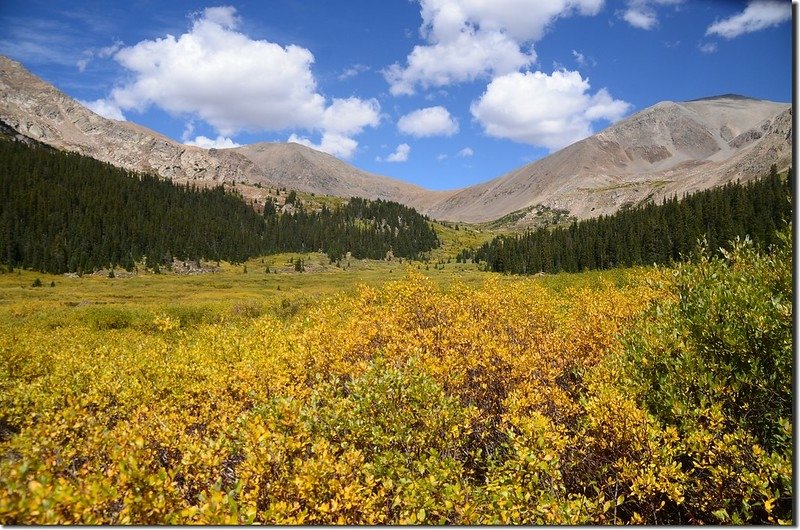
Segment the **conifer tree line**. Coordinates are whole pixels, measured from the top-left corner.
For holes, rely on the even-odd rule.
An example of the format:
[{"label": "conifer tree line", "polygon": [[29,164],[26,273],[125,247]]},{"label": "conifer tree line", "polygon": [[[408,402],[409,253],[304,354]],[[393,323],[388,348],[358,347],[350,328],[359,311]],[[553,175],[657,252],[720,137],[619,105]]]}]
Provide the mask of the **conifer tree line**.
[{"label": "conifer tree line", "polygon": [[769,176],[743,184],[738,182],[684,196],[665,199],[660,205],[652,203],[618,212],[612,215],[574,222],[571,226],[552,229],[543,228],[517,235],[498,236],[475,251],[467,249],[459,253],[458,260],[484,261],[488,270],[520,274],[575,272],[585,270],[672,263],[688,258],[704,237],[711,252],[720,253],[720,248],[728,249],[735,238],[747,236],[763,249],[777,242],[776,230],[790,222],[792,209],[791,169],[787,177],[781,177],[773,164]]},{"label": "conifer tree line", "polygon": [[261,216],[239,196],[224,191],[223,187],[207,188],[176,184],[155,176],[128,171],[84,156],[10,141],[0,141],[0,263],[49,273],[88,272],[102,268],[121,267],[131,271],[143,259],[147,268],[156,269],[177,259],[241,262],[253,256],[282,251],[325,251],[335,258],[350,250],[355,257],[384,257],[389,249],[398,257],[413,257],[439,245],[435,233],[426,220],[414,210],[390,202],[357,200],[339,209],[307,212],[299,208],[293,213],[268,212]]},{"label": "conifer tree line", "polygon": [[290,251],[301,252],[320,250],[325,251],[332,262],[342,259],[349,251],[354,258],[384,259],[390,250],[394,256],[416,259],[423,253],[439,246],[439,240],[427,219],[411,208],[391,201],[362,199],[353,197],[343,206],[332,208],[323,205],[320,211],[309,211],[298,204],[292,213],[278,213],[276,205],[268,201],[264,209],[264,216],[267,226],[265,244],[268,252]]}]

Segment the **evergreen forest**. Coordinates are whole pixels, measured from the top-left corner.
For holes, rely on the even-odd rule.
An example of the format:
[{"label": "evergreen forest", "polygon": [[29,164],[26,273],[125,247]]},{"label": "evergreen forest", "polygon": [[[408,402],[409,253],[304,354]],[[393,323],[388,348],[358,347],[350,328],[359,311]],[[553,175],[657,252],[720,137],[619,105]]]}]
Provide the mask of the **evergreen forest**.
[{"label": "evergreen forest", "polygon": [[81,155],[5,141],[0,143],[0,260],[8,267],[21,267],[50,273],[87,272],[103,268],[121,267],[131,271],[140,261],[154,271],[174,260],[222,260],[239,263],[253,256],[286,251],[324,251],[335,261],[350,251],[355,258],[384,258],[390,250],[394,256],[413,258],[440,245],[436,235],[425,218],[412,209],[392,202],[354,199],[344,206],[307,212],[296,200],[286,212],[279,212],[274,202],[268,203],[262,217],[237,194],[224,191],[223,187],[205,188],[176,184],[155,176],[128,171]]},{"label": "evergreen forest", "polygon": [[[309,211],[300,206],[290,213],[279,214],[274,200],[265,203],[264,214],[266,229],[264,244],[267,252],[306,252],[321,249],[327,253],[332,262],[339,260],[348,252],[358,259],[384,259],[390,251],[395,256],[416,259],[422,253],[439,246],[439,241],[428,220],[413,209],[391,201],[371,200],[353,197],[342,207],[330,208],[323,204],[320,211]],[[287,198],[292,198],[291,192]]]},{"label": "evergreen forest", "polygon": [[458,255],[458,261],[484,261],[490,271],[520,274],[550,273],[674,263],[689,256],[696,248],[699,241],[705,241],[707,247],[718,255],[738,238],[749,237],[759,248],[767,248],[777,242],[777,230],[791,221],[791,169],[787,177],[781,177],[773,164],[769,176],[745,183],[736,182],[685,196],[681,199],[674,197],[666,199],[661,204],[649,203],[640,207],[624,209],[612,215],[574,222],[568,227],[542,228],[522,234],[498,236],[477,249],[465,249]]}]

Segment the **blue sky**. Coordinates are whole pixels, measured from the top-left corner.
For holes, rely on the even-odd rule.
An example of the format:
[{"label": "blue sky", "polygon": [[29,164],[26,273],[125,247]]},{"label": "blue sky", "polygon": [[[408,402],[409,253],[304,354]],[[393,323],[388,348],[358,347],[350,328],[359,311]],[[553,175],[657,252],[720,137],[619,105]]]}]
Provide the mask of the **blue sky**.
[{"label": "blue sky", "polygon": [[295,141],[327,151],[362,169],[435,189],[451,189],[489,180],[598,131],[618,120],[663,100],[679,101],[727,93],[785,102],[792,100],[791,5],[788,0],[713,1],[681,0],[250,0],[238,2],[86,1],[0,1],[0,51],[101,114],[142,124],[178,141],[207,146],[229,146],[264,141]]}]

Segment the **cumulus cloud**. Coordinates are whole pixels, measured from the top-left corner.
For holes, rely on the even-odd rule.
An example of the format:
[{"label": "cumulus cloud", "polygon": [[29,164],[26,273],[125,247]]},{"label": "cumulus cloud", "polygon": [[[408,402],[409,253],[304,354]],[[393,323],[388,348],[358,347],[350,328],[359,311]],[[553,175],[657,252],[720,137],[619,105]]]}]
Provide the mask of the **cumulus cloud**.
[{"label": "cumulus cloud", "polygon": [[490,2],[471,0],[421,0],[422,27],[419,32],[428,44],[415,46],[407,57],[405,66],[395,63],[383,71],[393,95],[409,95],[414,93],[417,84],[425,88],[475,80],[480,77],[503,75],[533,64],[537,56],[530,44],[539,40],[554,20],[577,13],[584,15],[594,15],[602,8],[603,0],[497,0]]},{"label": "cumulus cloud", "polygon": [[224,138],[241,131],[302,129],[322,135],[321,143],[316,147],[340,156],[350,156],[358,143],[352,138],[366,127],[378,125],[381,108],[376,100],[334,99],[331,103],[319,92],[311,68],[315,58],[309,50],[295,45],[284,46],[264,40],[255,40],[238,31],[240,21],[233,6],[207,8],[196,14],[189,31],[177,37],[170,35],[153,40],[145,40],[117,51],[113,57],[133,75],[129,82],[113,90],[108,100],[122,110],[143,110],[152,105],[176,115],[187,115],[201,119],[211,125]]},{"label": "cumulus cloud", "polygon": [[606,89],[602,89],[593,94],[589,94],[590,84],[576,71],[559,70],[549,75],[542,72],[511,73],[494,79],[479,99],[473,102],[470,109],[474,118],[482,124],[486,133],[491,136],[505,138],[535,146],[542,146],[554,151],[593,134],[592,122],[598,120],[616,121],[625,115],[632,106],[625,101],[613,99]]},{"label": "cumulus cloud", "polygon": [[99,115],[106,118],[122,121],[125,121],[126,119],[121,109],[115,103],[102,99],[96,99],[98,100],[90,101],[78,100],[79,103]]},{"label": "cumulus cloud", "polygon": [[654,11],[649,9],[645,10],[640,8],[630,8],[624,12],[623,19],[632,26],[640,29],[649,30],[655,27],[657,21],[657,17]]},{"label": "cumulus cloud", "polygon": [[390,162],[403,162],[407,161],[410,151],[410,147],[407,143],[402,143],[397,146],[395,151],[384,159],[378,157],[375,159],[379,162],[383,161]]},{"label": "cumulus cloud", "polygon": [[376,99],[362,100],[358,98],[353,97],[345,99],[333,99],[332,104],[323,111],[320,121],[323,131],[349,135],[359,134],[366,126],[376,127],[380,121],[380,105]]},{"label": "cumulus cloud", "polygon": [[521,51],[518,45],[505,35],[497,32],[482,32],[476,36],[472,31],[457,36],[453,41],[432,46],[415,46],[408,58],[408,66],[404,69],[397,62],[384,71],[385,79],[390,83],[390,92],[394,95],[411,95],[415,93],[415,84],[420,84],[424,87],[441,86],[468,81],[490,74],[501,74],[514,71],[535,61],[535,55],[532,51],[527,54]]},{"label": "cumulus cloud", "polygon": [[364,101],[357,98],[349,98],[347,99],[334,99],[331,105],[324,110],[320,119],[320,124],[322,131],[320,143],[315,143],[307,137],[292,133],[287,141],[296,143],[346,159],[351,158],[357,149],[359,143],[350,136],[360,133],[367,126],[378,126],[380,117],[380,107],[377,101],[373,99]]},{"label": "cumulus cloud", "polygon": [[400,132],[417,137],[442,136],[451,136],[459,131],[459,127],[457,121],[450,114],[447,109],[441,106],[436,106],[416,110],[401,117],[398,121],[398,128]]},{"label": "cumulus cloud", "polygon": [[658,24],[658,16],[656,6],[663,5],[677,5],[682,3],[686,0],[628,0],[627,7],[621,14],[621,18],[634,27],[645,30],[653,30]]},{"label": "cumulus cloud", "polygon": [[216,149],[241,147],[241,145],[226,137],[220,135],[215,138],[217,139],[211,139],[205,136],[201,135],[200,136],[196,136],[194,140],[183,141],[187,145],[191,145],[207,149],[216,148]]},{"label": "cumulus cloud", "polygon": [[317,143],[312,142],[309,138],[297,136],[293,132],[286,142],[296,143],[346,159],[351,157],[355,152],[358,146],[358,142],[351,138],[341,134],[324,132],[321,136],[321,141]]},{"label": "cumulus cloud", "polygon": [[743,12],[720,21],[716,21],[706,30],[706,35],[718,35],[725,38],[731,39],[746,33],[754,32],[774,26],[790,20],[792,16],[791,3],[784,0],[752,0],[747,6]]},{"label": "cumulus cloud", "polygon": [[469,147],[465,147],[457,153],[458,158],[459,157],[472,157],[474,154],[474,150]]}]

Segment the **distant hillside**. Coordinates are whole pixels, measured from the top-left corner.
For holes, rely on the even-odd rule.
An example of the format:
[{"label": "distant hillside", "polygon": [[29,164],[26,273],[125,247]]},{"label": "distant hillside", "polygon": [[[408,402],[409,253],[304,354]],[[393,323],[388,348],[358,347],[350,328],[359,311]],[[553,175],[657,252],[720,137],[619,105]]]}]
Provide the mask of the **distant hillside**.
[{"label": "distant hillside", "polygon": [[111,120],[101,117],[49,84],[24,69],[22,64],[0,55],[0,119],[18,132],[33,139],[60,149],[77,152],[128,170],[153,173],[176,181],[205,180],[217,183],[244,179],[254,182],[267,182],[251,161],[240,155],[219,150],[208,150],[178,143],[162,135],[131,122]]},{"label": "distant hillside", "polygon": [[453,192],[440,192],[432,191],[398,180],[362,171],[346,163],[331,155],[294,143],[258,143],[230,150],[251,160],[267,179],[289,189],[343,197],[359,197],[371,199],[383,199],[412,205],[421,211],[443,198],[450,196]]},{"label": "distant hillside", "polygon": [[758,246],[765,249],[778,242],[777,232],[792,221],[791,178],[780,177],[773,166],[771,174],[764,178],[743,183],[730,183],[723,186],[695,193],[682,199],[672,198],[658,205],[650,203],[642,207],[622,210],[612,215],[585,220],[551,230],[542,228],[519,235],[500,236],[482,246],[476,251],[466,250],[459,255],[459,260],[472,259],[485,262],[491,271],[532,274],[540,272],[578,272],[583,270],[671,263],[688,258],[696,249],[698,240],[704,239],[711,253],[719,255],[721,247],[729,249],[733,238],[750,238]]},{"label": "distant hillside", "polygon": [[238,197],[226,192],[221,188],[191,189],[154,176],[130,172],[82,155],[38,148],[14,141],[0,141],[0,259],[3,264],[54,273],[71,272],[87,272],[113,266],[132,269],[136,262],[146,259],[148,267],[155,268],[172,262],[172,258],[240,261],[261,251],[264,224],[262,218]]},{"label": "distant hillside", "polygon": [[240,197],[219,186],[208,188],[181,185],[155,176],[127,171],[82,155],[34,147],[6,136],[0,144],[0,263],[7,266],[29,268],[51,273],[90,272],[97,269],[119,267],[131,270],[141,261],[154,270],[173,263],[173,259],[241,262],[252,256],[291,250],[327,252],[333,261],[350,251],[354,257],[384,258],[390,250],[397,257],[414,257],[440,245],[435,232],[423,217],[413,210],[397,203],[354,199],[344,206],[309,213],[293,200],[279,212],[271,201],[266,204],[264,215],[260,215]]},{"label": "distant hillside", "polygon": [[792,111],[790,104],[765,101],[734,94],[702,98],[687,102],[661,102],[542,159],[481,184],[458,190],[432,191],[398,180],[362,171],[334,157],[298,144],[260,143],[233,149],[205,149],[183,145],[139,125],[102,118],[24,69],[20,64],[0,55],[0,119],[17,132],[57,148],[78,152],[126,169],[154,173],[177,182],[191,182],[206,186],[223,182],[245,184],[239,192],[262,206],[271,188],[288,188],[310,193],[389,200],[405,204],[436,219],[463,222],[489,222],[521,210],[527,214],[519,220],[525,227],[545,223],[547,219],[535,219],[535,212],[565,211],[567,216],[583,219],[613,213],[622,208],[718,186],[737,180],[747,181],[767,172],[772,163],[784,171],[791,161]]},{"label": "distant hillside", "polygon": [[262,205],[269,188],[282,187],[319,194],[329,194],[347,198],[355,196],[371,199],[382,199],[422,206],[430,204],[447,193],[429,191],[405,182],[361,171],[329,155],[298,144],[262,143],[235,149],[206,149],[182,144],[134,123],[106,119],[89,110],[73,99],[29,72],[19,63],[0,55],[0,118],[17,132],[57,148],[77,152],[128,170],[154,173],[177,182],[192,182],[202,185],[215,185],[222,182],[258,184],[260,188],[249,188],[245,193]]},{"label": "distant hillside", "polygon": [[736,96],[721,96],[683,103],[663,102],[635,114],[590,137],[491,181],[464,189],[425,211],[434,218],[480,222],[489,221],[512,212],[537,205],[568,211],[570,215],[585,218],[614,213],[621,208],[721,185],[736,180],[746,181],[767,173],[773,163],[783,172],[791,162],[792,128],[792,110],[790,105]]}]

